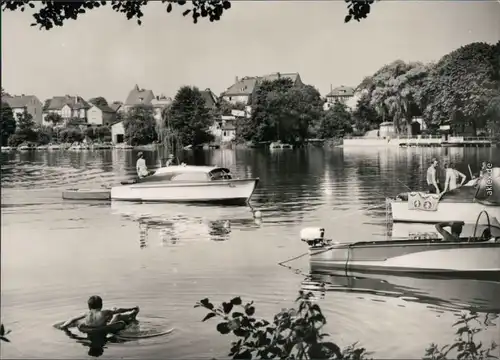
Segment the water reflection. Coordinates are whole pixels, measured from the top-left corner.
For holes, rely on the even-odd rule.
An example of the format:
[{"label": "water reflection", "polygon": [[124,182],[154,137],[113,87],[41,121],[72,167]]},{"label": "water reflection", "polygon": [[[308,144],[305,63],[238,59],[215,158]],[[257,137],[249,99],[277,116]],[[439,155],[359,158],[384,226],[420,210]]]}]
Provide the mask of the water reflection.
[{"label": "water reflection", "polygon": [[246,231],[260,227],[260,219],[255,218],[252,208],[245,206],[232,207],[173,204],[153,204],[141,203],[111,202],[112,213],[139,223],[139,243],[141,249],[147,248],[150,230],[158,231],[159,246],[176,245],[180,240],[197,241],[203,240],[218,241],[224,241],[229,240],[233,230]]},{"label": "water reflection", "polygon": [[486,313],[500,314],[500,280],[482,280],[424,276],[418,276],[374,275],[363,273],[336,271],[331,271],[320,273],[313,270],[300,286],[304,290],[311,291],[321,297],[325,297],[328,292],[351,292],[359,294],[374,295],[390,298],[399,298],[408,302],[414,302],[428,304],[438,309],[457,310],[467,310]]},{"label": "water reflection", "polygon": [[128,340],[118,338],[114,336],[108,336],[107,334],[90,336],[92,335],[81,336],[67,329],[63,332],[70,338],[76,340],[76,342],[87,348],[88,348],[88,355],[94,357],[99,357],[103,355],[108,343],[124,343]]}]

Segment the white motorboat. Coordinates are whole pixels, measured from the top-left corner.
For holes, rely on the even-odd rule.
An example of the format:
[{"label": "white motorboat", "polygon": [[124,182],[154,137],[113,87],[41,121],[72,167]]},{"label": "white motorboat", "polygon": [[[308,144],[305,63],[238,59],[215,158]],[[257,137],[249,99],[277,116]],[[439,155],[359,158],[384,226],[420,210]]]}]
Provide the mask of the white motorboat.
[{"label": "white motorboat", "polygon": [[301,240],[308,243],[311,267],[330,269],[342,269],[346,271],[353,271],[379,273],[421,273],[460,276],[465,276],[485,274],[500,276],[500,238],[483,239],[482,237],[463,239],[463,241],[447,241],[440,239],[414,239],[379,241],[372,241],[349,243],[336,243],[324,238],[324,229],[318,228],[306,228],[301,231]]},{"label": "white motorboat", "polygon": [[126,150],[133,149],[133,146],[125,143],[121,143],[114,145],[114,148],[117,149]]},{"label": "white motorboat", "polygon": [[9,152],[15,150],[15,148],[8,146],[2,146],[1,148],[1,152]]},{"label": "white motorboat", "polygon": [[285,143],[283,143],[280,141],[275,141],[277,142],[272,142],[269,146],[269,147],[271,150],[280,149],[293,149],[293,145]]},{"label": "white motorboat", "polygon": [[36,150],[40,151],[41,150],[48,150],[48,145],[40,145],[36,147]]},{"label": "white motorboat", "polygon": [[33,147],[29,144],[23,144],[19,146],[16,148],[20,151],[29,151],[33,149]]},{"label": "white motorboat", "polygon": [[490,216],[495,218],[500,219],[500,168],[492,168],[482,179],[469,181],[466,185],[451,191],[446,192],[442,196],[420,192],[401,193],[395,199],[391,199],[390,203],[393,222],[404,222],[433,223],[455,221],[463,221],[467,223],[474,223],[478,216],[483,211],[487,211]]},{"label": "white motorboat", "polygon": [[159,168],[154,174],[144,178],[128,182],[122,182],[121,186],[111,187],[111,200],[154,202],[171,202],[222,203],[235,204],[248,202],[254,191],[259,179],[235,179],[227,168],[212,166],[172,166]]}]

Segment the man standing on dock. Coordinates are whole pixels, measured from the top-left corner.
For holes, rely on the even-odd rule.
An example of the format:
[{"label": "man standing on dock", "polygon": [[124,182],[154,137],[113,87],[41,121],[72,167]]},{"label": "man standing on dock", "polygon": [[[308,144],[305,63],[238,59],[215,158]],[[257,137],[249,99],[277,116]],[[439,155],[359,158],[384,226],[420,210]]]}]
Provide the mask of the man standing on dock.
[{"label": "man standing on dock", "polygon": [[439,184],[439,180],[437,176],[437,170],[438,162],[436,158],[433,158],[430,166],[427,170],[427,177],[426,177],[429,193],[434,194],[440,194]]}]

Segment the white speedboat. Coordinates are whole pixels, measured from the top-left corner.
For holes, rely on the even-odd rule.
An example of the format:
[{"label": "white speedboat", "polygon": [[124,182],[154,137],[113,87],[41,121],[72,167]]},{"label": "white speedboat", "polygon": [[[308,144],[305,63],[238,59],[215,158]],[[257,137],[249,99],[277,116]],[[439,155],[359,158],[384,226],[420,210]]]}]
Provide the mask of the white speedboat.
[{"label": "white speedboat", "polygon": [[62,146],[58,144],[49,144],[48,149],[50,151],[61,150],[62,148]]},{"label": "white speedboat", "polygon": [[121,186],[111,187],[111,200],[152,202],[175,202],[216,203],[247,203],[252,195],[259,179],[234,179],[228,169],[215,166],[172,166],[159,168],[154,174],[144,178],[128,182],[122,182]]},{"label": "white speedboat", "polygon": [[301,240],[307,242],[309,246],[310,262],[311,267],[329,269],[341,269],[345,271],[351,271],[381,273],[419,273],[461,276],[485,274],[500,276],[500,238],[485,239],[479,238],[471,238],[458,242],[447,241],[440,239],[413,239],[381,241],[372,241],[349,243],[336,243],[324,238],[324,229],[316,228],[306,228],[301,231]]},{"label": "white speedboat", "polygon": [[283,143],[280,141],[275,141],[277,142],[272,142],[269,146],[269,147],[271,150],[280,149],[293,149],[293,145],[285,143]]},{"label": "white speedboat", "polygon": [[1,148],[1,152],[9,152],[15,150],[15,148],[8,146],[2,146]]},{"label": "white speedboat", "polygon": [[483,211],[487,211],[490,216],[495,218],[500,219],[500,168],[492,168],[481,180],[473,180],[461,187],[445,193],[442,196],[420,192],[401,193],[395,199],[391,199],[390,203],[393,222],[402,222],[433,223],[455,221],[463,221],[467,223],[474,223],[478,216]]}]

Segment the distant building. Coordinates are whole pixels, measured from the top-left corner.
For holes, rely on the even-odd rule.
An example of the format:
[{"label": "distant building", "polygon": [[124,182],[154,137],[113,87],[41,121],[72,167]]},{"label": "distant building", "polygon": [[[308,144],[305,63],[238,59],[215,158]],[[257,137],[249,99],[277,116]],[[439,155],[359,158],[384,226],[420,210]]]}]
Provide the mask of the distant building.
[{"label": "distant building", "polygon": [[225,91],[221,94],[221,98],[233,104],[242,103],[245,105],[251,105],[252,95],[254,94],[259,83],[263,81],[273,81],[282,78],[287,78],[291,80],[295,86],[303,85],[302,81],[298,73],[278,73],[268,74],[270,75],[251,77],[235,78],[235,83],[232,85]]},{"label": "distant building", "polygon": [[125,131],[124,130],[123,121],[121,121],[116,123],[111,126],[111,132],[112,142],[115,144],[124,142]]},{"label": "distant building", "polygon": [[137,83],[134,88],[130,91],[124,104],[123,107],[124,112],[127,112],[131,108],[141,105],[152,105],[152,102],[155,98],[154,94],[152,90],[140,89]]},{"label": "distant building", "polygon": [[212,92],[210,88],[206,88],[208,89],[202,90],[200,91],[202,96],[205,101],[205,105],[208,109],[212,110],[216,108],[217,106],[218,101],[218,97]]},{"label": "distant building", "polygon": [[45,121],[46,115],[53,113],[60,115],[63,119],[66,124],[69,119],[74,118],[82,120],[82,122],[86,122],[87,118],[87,114],[88,110],[93,106],[79,96],[74,96],[66,95],[64,96],[57,96],[50,99],[45,102],[45,106],[43,112],[43,121],[44,125],[51,125],[50,123]]},{"label": "distant building", "polygon": [[343,86],[332,88],[331,87],[331,91],[326,95],[326,102],[324,105],[324,109],[325,111],[331,108],[336,102],[340,102],[347,105],[351,108],[357,104],[351,104],[351,103],[355,96],[355,89],[351,87]]},{"label": "distant building", "polygon": [[154,112],[154,117],[158,125],[159,124],[160,124],[162,120],[163,116],[163,111],[169,107],[172,103],[173,101],[170,97],[166,97],[166,96],[162,94],[163,95],[157,96],[151,101],[151,105],[153,106]]},{"label": "distant building", "polygon": [[112,109],[117,113],[120,113],[124,111],[123,107],[123,103],[119,101],[116,101],[111,104],[108,106]]},{"label": "distant building", "polygon": [[384,122],[379,125],[379,127],[378,136],[383,138],[384,137],[391,137],[396,135],[396,133],[393,122]]},{"label": "distant building", "polygon": [[87,113],[87,120],[88,124],[95,125],[101,125],[108,126],[115,122],[116,116],[116,111],[111,108],[110,106],[106,105],[99,105],[93,104]]},{"label": "distant building", "polygon": [[33,95],[29,95],[11,96],[7,94],[1,100],[9,105],[13,111],[14,117],[17,122],[17,114],[21,114],[25,111],[33,117],[33,121],[37,124],[41,125],[43,122],[43,104],[37,97]]}]

